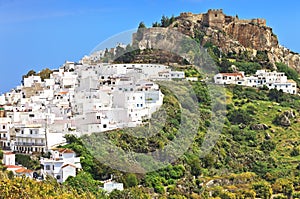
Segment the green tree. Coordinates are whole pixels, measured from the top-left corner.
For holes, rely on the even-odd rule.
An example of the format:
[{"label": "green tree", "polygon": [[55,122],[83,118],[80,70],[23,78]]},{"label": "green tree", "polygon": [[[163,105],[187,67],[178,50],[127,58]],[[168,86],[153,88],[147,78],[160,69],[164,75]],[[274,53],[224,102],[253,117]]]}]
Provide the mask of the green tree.
[{"label": "green tree", "polygon": [[220,63],[220,67],[219,72],[223,73],[228,72],[233,72],[231,67],[232,65],[232,63],[226,59],[224,58],[223,57]]},{"label": "green tree", "polygon": [[30,70],[26,75],[23,75],[22,80],[24,80],[24,78],[28,78],[28,77],[36,75],[36,72],[34,70]]},{"label": "green tree", "polygon": [[49,79],[51,74],[52,74],[53,70],[52,72],[49,68],[45,68],[47,69],[44,69],[40,72],[37,74],[40,76],[42,81],[46,80],[44,79]]},{"label": "green tree", "polygon": [[40,164],[38,160],[28,155],[22,154],[17,154],[15,155],[16,159],[16,162],[20,164],[29,169],[34,170],[40,169]]},{"label": "green tree", "polygon": [[76,176],[76,177],[71,176],[63,183],[66,185],[72,187],[80,193],[89,192],[94,193],[92,194],[102,196],[103,194],[103,193],[99,187],[103,184],[99,181],[94,180],[91,174],[88,173],[83,171],[80,171]]},{"label": "green tree", "polygon": [[146,24],[145,26],[144,22],[140,22],[138,28],[138,29],[145,28],[146,28]]},{"label": "green tree", "polygon": [[135,174],[131,173],[125,175],[123,180],[125,187],[129,188],[130,187],[134,187],[138,185],[138,180]]},{"label": "green tree", "polygon": [[270,199],[272,195],[272,189],[269,183],[265,181],[259,181],[261,182],[254,183],[252,186],[254,190],[256,193],[256,197],[259,197],[263,199]]},{"label": "green tree", "polygon": [[284,95],[282,91],[283,90],[271,89],[270,88],[268,95],[269,99],[272,101],[281,102],[283,99],[283,95]]},{"label": "green tree", "polygon": [[194,158],[190,161],[191,173],[191,174],[195,176],[199,176],[201,173],[201,168],[202,170],[201,165],[201,163],[199,159],[200,158]]},{"label": "green tree", "polygon": [[231,110],[228,114],[228,120],[233,124],[246,124],[246,125],[253,121],[254,119],[252,117],[246,110],[242,109],[237,109],[239,110]]},{"label": "green tree", "polygon": [[161,19],[161,26],[164,27],[168,27],[170,24],[170,20],[167,16],[163,15]]},{"label": "green tree", "polygon": [[156,23],[152,23],[152,27],[160,27],[162,25],[158,22],[154,22]]}]

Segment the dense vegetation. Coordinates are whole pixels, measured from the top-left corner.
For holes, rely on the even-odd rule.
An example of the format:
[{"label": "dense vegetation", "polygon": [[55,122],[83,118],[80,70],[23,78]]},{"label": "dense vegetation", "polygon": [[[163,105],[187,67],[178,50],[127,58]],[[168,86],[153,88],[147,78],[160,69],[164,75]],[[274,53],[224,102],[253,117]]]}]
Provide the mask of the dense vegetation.
[{"label": "dense vegetation", "polygon": [[[69,178],[64,186],[72,187],[76,194],[88,194],[99,197],[104,197],[98,186],[102,186],[98,180],[108,179],[112,173],[116,180],[124,183],[126,190],[112,192],[108,197],[112,198],[125,197],[129,198],[132,194],[139,198],[148,198],[152,196],[158,196],[172,198],[209,198],[210,193],[213,198],[252,198],[256,197],[269,198],[272,194],[279,198],[299,197],[300,183],[299,173],[300,141],[299,137],[300,125],[297,118],[300,110],[300,98],[295,95],[286,94],[281,91],[249,88],[238,86],[228,86],[226,94],[227,118],[220,138],[214,147],[211,153],[203,157],[199,155],[199,149],[204,139],[206,129],[210,120],[210,100],[207,88],[203,82],[194,82],[192,85],[199,103],[201,118],[198,134],[194,136],[194,141],[187,151],[173,163],[156,171],[145,174],[137,174],[120,172],[106,166],[86,144],[86,139],[96,140],[100,134],[93,134],[89,137],[77,138],[73,136],[67,136],[68,145],[62,146],[73,149],[81,158],[83,169],[75,178]],[[163,91],[165,95],[164,108],[169,115],[162,131],[147,139],[131,136],[128,131],[116,130],[103,134],[124,150],[131,150],[139,153],[156,150],[166,147],[170,141],[174,140],[179,134],[178,128],[182,121],[178,100],[172,93],[162,86]],[[287,113],[293,113],[294,116],[289,118],[290,122],[288,126],[282,125],[280,118]],[[19,156],[17,160],[30,163],[26,157]],[[12,181],[4,177],[6,184],[16,183],[16,179]],[[37,182],[30,182],[34,191]],[[183,105],[188,107],[189,103]],[[137,187],[142,184],[142,188]],[[51,185],[47,185],[51,189]]]},{"label": "dense vegetation", "polygon": [[92,199],[97,197],[89,192],[80,193],[71,187],[67,186],[63,186],[57,183],[55,179],[49,179],[45,181],[38,181],[30,179],[26,177],[15,177],[10,173],[5,173],[0,171],[0,198],[11,199],[21,198],[28,199],[50,198],[57,199],[75,198],[86,199]]},{"label": "dense vegetation", "polygon": [[[244,88],[240,86],[228,86],[226,103],[227,107],[227,118],[220,138],[210,154],[203,157],[199,156],[198,150],[203,141],[205,129],[209,124],[209,98],[206,92],[206,87],[199,82],[193,84],[197,91],[197,95],[202,102],[201,111],[203,118],[198,134],[194,138],[194,142],[186,152],[176,162],[156,171],[141,175],[129,173],[116,172],[116,179],[125,184],[127,188],[133,187],[122,192],[114,191],[111,196],[112,198],[125,196],[132,191],[146,197],[150,195],[164,196],[170,198],[209,198],[210,193],[215,198],[252,198],[256,197],[269,198],[272,194],[279,198],[297,197],[300,191],[299,164],[300,147],[299,130],[300,126],[297,119],[298,111],[300,107],[300,100],[298,96],[286,94],[276,90],[260,90],[252,88]],[[139,152],[157,149],[166,146],[169,141],[176,138],[176,131],[164,127],[164,133],[157,134],[149,140],[139,139],[126,135],[126,131],[117,131],[107,132],[106,136],[111,139],[122,148]],[[280,115],[291,110],[296,111],[294,118],[290,118],[291,122],[290,126],[284,126],[273,121]],[[168,98],[168,92],[164,91],[167,96],[164,106],[173,106],[176,111],[176,101],[171,94]],[[84,149],[88,145],[81,146],[82,139],[73,138],[68,140],[74,143],[67,146],[77,145]],[[165,123],[176,128],[179,121],[169,119],[173,123]],[[90,138],[96,142],[97,134],[93,134]],[[137,188],[136,185],[142,185],[144,188]],[[101,164],[98,169],[103,168]]]}]

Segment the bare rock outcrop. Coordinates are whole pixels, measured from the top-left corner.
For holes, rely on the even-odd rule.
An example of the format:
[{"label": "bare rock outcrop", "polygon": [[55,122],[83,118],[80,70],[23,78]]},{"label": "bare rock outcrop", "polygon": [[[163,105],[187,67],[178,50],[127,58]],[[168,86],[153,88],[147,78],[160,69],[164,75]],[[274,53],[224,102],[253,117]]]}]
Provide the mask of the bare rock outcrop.
[{"label": "bare rock outcrop", "polygon": [[272,64],[275,68],[275,62],[281,62],[295,69],[300,73],[300,55],[280,45],[277,37],[273,32],[272,28],[267,26],[265,19],[239,19],[238,16],[229,16],[223,13],[222,9],[218,10],[210,10],[206,13],[199,14],[187,13],[181,13],[176,19],[168,28],[174,30],[178,31],[186,35],[196,38],[204,45],[209,42],[215,45],[224,53],[229,53],[240,54],[247,51],[254,58],[257,54],[258,51],[262,51],[266,53],[268,58],[268,62]]}]

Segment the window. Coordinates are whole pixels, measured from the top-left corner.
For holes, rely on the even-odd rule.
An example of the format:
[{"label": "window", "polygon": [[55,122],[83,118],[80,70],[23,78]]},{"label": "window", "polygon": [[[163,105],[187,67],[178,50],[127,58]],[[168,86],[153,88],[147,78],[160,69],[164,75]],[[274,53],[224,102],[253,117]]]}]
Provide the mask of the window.
[{"label": "window", "polygon": [[50,165],[46,165],[46,170],[50,170]]},{"label": "window", "polygon": [[62,176],[58,175],[56,177],[57,180],[61,179],[61,177]]},{"label": "window", "polygon": [[33,130],[30,130],[30,134],[33,134]]},{"label": "window", "polygon": [[6,129],[6,126],[4,125],[1,127],[4,129]]},{"label": "window", "polygon": [[103,128],[107,128],[107,124],[103,124]]},{"label": "window", "polygon": [[215,14],[215,18],[216,17],[219,15]]},{"label": "window", "polygon": [[97,120],[100,120],[100,116],[97,116]]}]

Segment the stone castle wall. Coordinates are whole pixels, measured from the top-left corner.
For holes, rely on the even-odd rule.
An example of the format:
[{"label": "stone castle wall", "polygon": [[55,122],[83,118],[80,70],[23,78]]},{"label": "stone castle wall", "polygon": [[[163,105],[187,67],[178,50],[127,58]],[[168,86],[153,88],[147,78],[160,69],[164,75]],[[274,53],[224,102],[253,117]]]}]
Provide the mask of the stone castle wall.
[{"label": "stone castle wall", "polygon": [[207,13],[196,15],[189,12],[182,13],[181,12],[180,17],[185,18],[197,18],[198,21],[201,21],[204,26],[220,29],[222,29],[227,25],[233,22],[235,23],[239,23],[252,24],[262,26],[266,26],[266,21],[267,20],[258,18],[256,19],[240,19],[236,16],[228,16],[224,14],[222,9],[209,9]]}]

